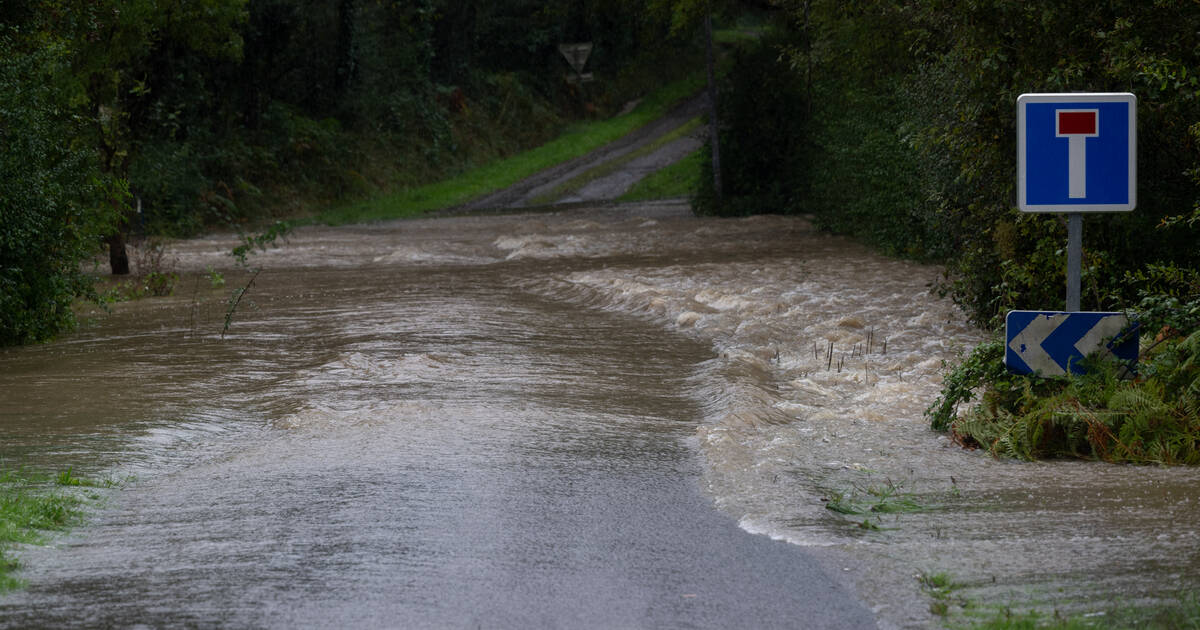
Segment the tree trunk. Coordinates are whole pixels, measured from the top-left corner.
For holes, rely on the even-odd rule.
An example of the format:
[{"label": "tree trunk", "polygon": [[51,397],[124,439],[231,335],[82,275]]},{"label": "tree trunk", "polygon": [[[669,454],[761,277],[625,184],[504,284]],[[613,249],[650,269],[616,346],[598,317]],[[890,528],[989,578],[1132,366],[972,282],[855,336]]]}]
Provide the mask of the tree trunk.
[{"label": "tree trunk", "polygon": [[718,116],[717,97],[717,91],[715,77],[715,64],[712,29],[711,12],[705,16],[705,24],[707,44],[707,75],[710,111],[709,116],[710,138],[712,158],[713,179],[715,196],[719,200],[723,195],[722,189]]},{"label": "tree trunk", "polygon": [[124,236],[121,232],[117,232],[105,239],[109,247],[109,258],[112,275],[128,275],[130,271],[129,259],[127,254]]},{"label": "tree trunk", "polygon": [[337,65],[335,71],[334,87],[335,95],[338,102],[334,105],[340,105],[341,100],[348,90],[357,71],[357,62],[355,50],[354,31],[354,25],[357,0],[339,0],[337,8],[338,17],[337,34]]}]

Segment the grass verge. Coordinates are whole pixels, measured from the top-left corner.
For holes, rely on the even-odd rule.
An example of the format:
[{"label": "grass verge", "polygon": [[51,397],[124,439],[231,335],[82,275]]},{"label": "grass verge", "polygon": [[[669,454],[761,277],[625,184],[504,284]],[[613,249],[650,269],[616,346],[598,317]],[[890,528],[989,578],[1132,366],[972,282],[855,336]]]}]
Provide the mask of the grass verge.
[{"label": "grass verge", "polygon": [[575,124],[556,139],[541,146],[505,159],[499,160],[448,179],[404,190],[367,201],[332,208],[316,215],[315,222],[333,225],[410,217],[433,210],[455,206],[503,188],[540,171],[587,153],[661,117],[680,102],[698,92],[704,84],[704,73],[696,72],[686,78],[670,84],[648,96],[630,113],[605,120]]},{"label": "grass verge", "polygon": [[76,477],[70,468],[55,475],[48,475],[18,470],[0,470],[0,592],[19,588],[24,585],[14,574],[21,564],[12,556],[13,546],[20,544],[44,544],[48,533],[62,531],[79,522],[85,505],[100,498],[94,489],[115,487],[115,482]]},{"label": "grass verge", "polygon": [[[1174,465],[1200,465],[1200,328],[1186,335],[1171,326],[1148,326],[1154,332],[1144,336],[1136,374],[1126,365],[1095,356],[1083,359],[1087,374],[1058,378],[1009,374],[1004,364],[1005,344],[1000,337],[981,344],[946,377],[941,397],[925,412],[935,430],[949,431],[955,439],[966,446],[987,448],[994,454],[1026,460],[1057,457],[1073,457],[1123,463]],[[980,402],[960,416],[957,407],[972,400],[981,391]],[[1193,308],[1200,312],[1200,299]]]},{"label": "grass verge", "polygon": [[692,198],[698,190],[700,174],[704,163],[701,149],[690,154],[685,158],[650,175],[637,182],[622,196],[617,199],[623,202],[643,201],[684,197]]}]

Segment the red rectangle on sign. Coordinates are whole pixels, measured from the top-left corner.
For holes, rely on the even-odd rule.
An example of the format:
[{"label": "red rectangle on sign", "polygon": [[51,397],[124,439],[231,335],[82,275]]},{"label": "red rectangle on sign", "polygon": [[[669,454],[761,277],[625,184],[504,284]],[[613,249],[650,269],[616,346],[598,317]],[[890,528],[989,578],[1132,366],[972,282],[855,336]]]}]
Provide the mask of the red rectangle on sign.
[{"label": "red rectangle on sign", "polygon": [[1057,112],[1058,120],[1058,135],[1067,135],[1084,134],[1093,135],[1097,134],[1096,125],[1097,112],[1091,111],[1062,111]]}]

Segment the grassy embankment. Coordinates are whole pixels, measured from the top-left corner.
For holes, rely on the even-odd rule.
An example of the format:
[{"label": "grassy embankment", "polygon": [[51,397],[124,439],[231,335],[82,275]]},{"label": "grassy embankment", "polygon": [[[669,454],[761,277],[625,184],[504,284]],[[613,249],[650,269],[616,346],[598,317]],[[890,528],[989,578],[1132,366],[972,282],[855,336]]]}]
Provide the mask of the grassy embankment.
[{"label": "grassy embankment", "polygon": [[335,207],[318,214],[314,221],[332,225],[410,217],[429,211],[456,206],[505,187],[547,168],[585,154],[625,135],[663,116],[671,109],[700,90],[704,81],[703,73],[697,72],[684,79],[671,83],[648,96],[632,112],[605,120],[584,122],[572,126],[561,136],[539,147],[444,180],[364,201]]},{"label": "grassy embankment", "polygon": [[95,489],[114,487],[116,483],[76,477],[69,468],[53,476],[25,471],[0,470],[0,592],[19,588],[24,584],[13,575],[21,565],[12,554],[14,546],[24,544],[45,544],[48,533],[60,532],[81,521],[84,506],[101,498]]}]

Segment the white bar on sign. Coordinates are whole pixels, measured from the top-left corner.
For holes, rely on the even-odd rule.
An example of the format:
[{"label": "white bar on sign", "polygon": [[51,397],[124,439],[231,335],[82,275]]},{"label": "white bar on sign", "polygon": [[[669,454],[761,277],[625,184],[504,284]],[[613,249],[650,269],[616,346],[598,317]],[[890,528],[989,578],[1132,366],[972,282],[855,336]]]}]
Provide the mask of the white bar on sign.
[{"label": "white bar on sign", "polygon": [[1086,198],[1086,143],[1087,136],[1081,135],[1069,135],[1068,140],[1068,159],[1069,181],[1068,198]]}]

